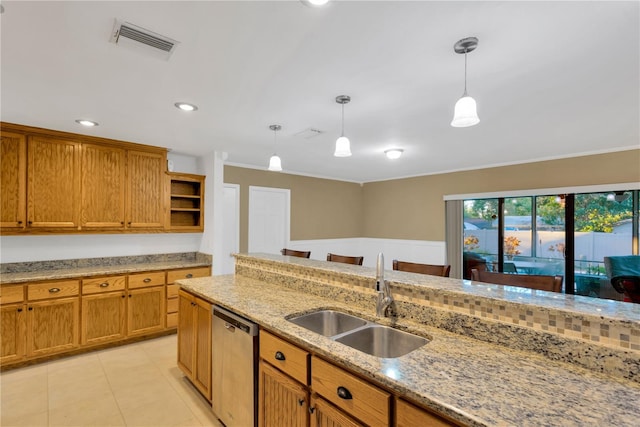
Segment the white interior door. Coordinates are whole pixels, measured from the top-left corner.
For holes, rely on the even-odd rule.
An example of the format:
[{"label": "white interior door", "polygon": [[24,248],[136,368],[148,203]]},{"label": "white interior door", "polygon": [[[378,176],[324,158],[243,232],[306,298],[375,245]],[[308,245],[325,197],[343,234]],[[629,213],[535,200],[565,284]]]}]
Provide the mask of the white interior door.
[{"label": "white interior door", "polygon": [[290,219],[290,190],[286,189],[259,187],[250,186],[249,202],[248,251],[278,254],[282,248],[286,247],[289,241]]},{"label": "white interior door", "polygon": [[231,254],[239,252],[239,217],[240,211],[239,207],[240,193],[240,186],[236,184],[224,184],[223,191],[223,220],[224,224],[223,231],[223,254],[221,264],[222,264],[220,274],[233,274],[235,271],[235,259]]}]

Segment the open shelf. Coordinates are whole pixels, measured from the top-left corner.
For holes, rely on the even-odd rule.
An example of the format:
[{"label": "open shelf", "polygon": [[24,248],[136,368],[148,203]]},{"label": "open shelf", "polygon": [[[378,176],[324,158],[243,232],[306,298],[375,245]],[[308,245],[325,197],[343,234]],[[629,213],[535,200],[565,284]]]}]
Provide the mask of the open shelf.
[{"label": "open shelf", "polygon": [[204,176],[190,174],[168,173],[167,172],[168,214],[167,226],[170,230],[179,231],[202,231],[204,228],[203,218],[204,219],[203,205],[204,197]]}]

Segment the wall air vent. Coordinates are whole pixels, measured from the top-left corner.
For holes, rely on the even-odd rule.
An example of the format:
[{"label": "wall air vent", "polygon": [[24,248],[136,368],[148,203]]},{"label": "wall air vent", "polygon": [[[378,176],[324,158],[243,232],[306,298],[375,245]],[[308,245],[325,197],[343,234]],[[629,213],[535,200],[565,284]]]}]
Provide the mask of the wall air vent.
[{"label": "wall air vent", "polygon": [[111,36],[110,41],[120,46],[125,46],[138,49],[142,49],[147,52],[153,52],[155,56],[168,59],[175,49],[179,42],[170,38],[153,32],[128,22],[121,21],[116,19]]}]

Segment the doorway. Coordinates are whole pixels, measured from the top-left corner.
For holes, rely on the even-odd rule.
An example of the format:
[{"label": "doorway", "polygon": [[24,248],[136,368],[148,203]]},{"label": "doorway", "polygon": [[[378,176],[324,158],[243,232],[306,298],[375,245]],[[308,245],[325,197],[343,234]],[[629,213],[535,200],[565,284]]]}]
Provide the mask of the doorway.
[{"label": "doorway", "polygon": [[285,189],[249,186],[249,213],[248,236],[248,252],[253,253],[258,252],[274,254],[279,254],[281,249],[287,246],[289,241],[290,219],[290,189]]}]

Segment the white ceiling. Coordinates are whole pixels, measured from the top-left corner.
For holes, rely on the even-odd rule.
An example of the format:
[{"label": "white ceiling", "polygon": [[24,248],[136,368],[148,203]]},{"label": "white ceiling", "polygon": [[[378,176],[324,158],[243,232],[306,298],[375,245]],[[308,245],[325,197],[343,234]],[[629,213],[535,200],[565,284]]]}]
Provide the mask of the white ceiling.
[{"label": "white ceiling", "polygon": [[[46,2],[2,1],[5,11],[1,16],[1,119],[5,121],[166,147],[177,153],[199,156],[216,150],[228,152],[228,163],[265,168],[274,149],[274,136],[267,126],[280,123],[276,149],[286,172],[364,182],[640,147],[640,33],[640,2],[580,2],[334,1],[324,8],[311,8],[298,1]],[[108,42],[116,17],[180,41],[170,60]],[[454,103],[463,93],[464,57],[453,52],[453,43],[469,35],[479,37],[479,48],[468,56],[468,91],[477,101],[481,124],[468,128],[450,127]],[[353,157],[333,158],[334,143],[340,132],[341,108],[334,98],[345,93],[353,98],[345,107],[345,134],[351,139]],[[403,158],[387,161],[382,151],[393,146],[405,149]],[[187,114],[173,107],[176,100],[198,104],[197,112]],[[101,125],[88,130],[73,122],[80,117],[95,120]],[[307,140],[295,134],[312,127],[325,133]]]}]

